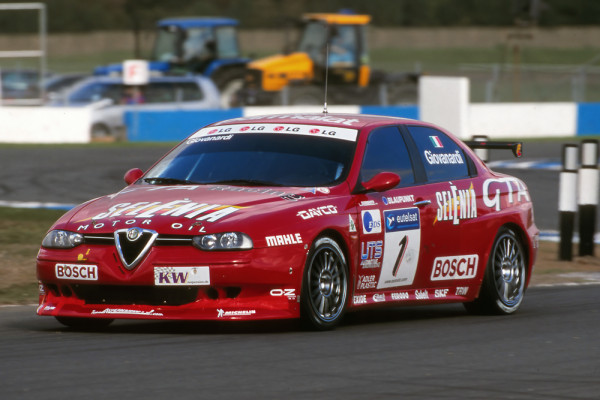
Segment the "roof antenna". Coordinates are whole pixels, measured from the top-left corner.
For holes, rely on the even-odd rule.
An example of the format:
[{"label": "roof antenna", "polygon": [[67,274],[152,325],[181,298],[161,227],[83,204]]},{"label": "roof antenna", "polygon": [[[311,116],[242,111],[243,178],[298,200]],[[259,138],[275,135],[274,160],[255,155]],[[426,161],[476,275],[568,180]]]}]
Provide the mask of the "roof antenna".
[{"label": "roof antenna", "polygon": [[329,54],[329,43],[327,43],[326,48],[326,67],[325,84],[324,105],[323,114],[327,114],[328,113],[327,108],[327,100],[328,80],[328,74]]}]

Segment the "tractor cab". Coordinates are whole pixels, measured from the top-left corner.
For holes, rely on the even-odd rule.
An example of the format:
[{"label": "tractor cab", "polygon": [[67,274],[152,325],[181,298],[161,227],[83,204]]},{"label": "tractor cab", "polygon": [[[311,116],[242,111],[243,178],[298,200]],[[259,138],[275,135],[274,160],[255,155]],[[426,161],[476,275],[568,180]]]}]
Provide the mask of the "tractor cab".
[{"label": "tractor cab", "polygon": [[240,53],[237,38],[236,28],[238,24],[237,20],[226,18],[205,18],[195,17],[193,18],[174,18],[164,19],[158,22],[156,39],[151,60],[167,62],[174,68],[210,75],[210,73],[205,73],[212,65],[215,60],[240,59]]},{"label": "tractor cab", "polygon": [[369,75],[369,69],[368,64],[369,60],[366,37],[367,25],[370,21],[370,16],[366,15],[342,14],[306,14],[303,19],[303,29],[297,48],[298,52],[304,53],[312,60],[314,67],[314,81],[319,82],[324,80],[326,68],[330,68],[328,79],[331,84],[342,84],[355,83],[362,87],[368,83]]}]

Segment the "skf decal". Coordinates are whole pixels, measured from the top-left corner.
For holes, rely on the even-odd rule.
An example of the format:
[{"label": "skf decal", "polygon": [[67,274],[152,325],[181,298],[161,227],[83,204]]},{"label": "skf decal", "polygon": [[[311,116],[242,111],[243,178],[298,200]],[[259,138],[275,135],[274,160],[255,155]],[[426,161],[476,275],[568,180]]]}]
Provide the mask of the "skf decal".
[{"label": "skf decal", "polygon": [[267,246],[271,247],[276,246],[282,246],[286,245],[299,244],[303,243],[301,235],[298,233],[294,233],[296,234],[292,234],[278,235],[265,237],[266,243],[267,241]]},{"label": "skf decal", "polygon": [[327,205],[300,211],[296,214],[305,220],[310,219],[316,216],[321,216],[325,215],[338,214],[337,207],[332,205]]},{"label": "skf decal", "polygon": [[452,221],[453,225],[458,225],[460,220],[476,218],[477,216],[477,211],[476,194],[472,182],[471,185],[468,189],[459,189],[454,185],[451,184],[449,191],[436,192],[436,198],[438,206],[437,215],[434,224],[438,221]]},{"label": "skf decal", "polygon": [[[526,188],[523,182],[513,177],[506,177],[508,178],[488,179],[483,183],[483,198],[484,204],[488,207],[493,208],[497,211],[500,211],[501,207],[501,201],[500,201],[502,189],[506,189],[508,197],[507,200],[509,204],[513,204],[515,201],[513,192],[516,191],[516,201],[520,203],[523,197],[526,201],[530,201],[530,198]],[[492,196],[491,194],[493,190],[494,194]]]},{"label": "skf decal", "polygon": [[439,257],[434,260],[431,276],[431,281],[464,279],[470,279],[475,277],[477,272],[478,258],[477,253],[472,255],[446,257]]}]

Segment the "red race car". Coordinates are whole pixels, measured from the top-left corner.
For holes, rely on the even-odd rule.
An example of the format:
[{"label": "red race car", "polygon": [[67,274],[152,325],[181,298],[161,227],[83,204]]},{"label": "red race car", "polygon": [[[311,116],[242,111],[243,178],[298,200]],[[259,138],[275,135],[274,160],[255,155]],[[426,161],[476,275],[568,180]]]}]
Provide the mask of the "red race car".
[{"label": "red race car", "polygon": [[[60,218],[44,238],[37,260],[37,274],[40,284],[39,315],[52,316],[70,327],[101,327],[116,318],[182,320],[247,320],[301,318],[310,328],[327,329],[337,326],[346,312],[370,307],[463,302],[468,311],[510,314],[519,308],[530,279],[537,251],[538,235],[528,189],[520,179],[491,172],[467,145],[437,126],[413,120],[379,116],[323,113],[274,115],[232,119],[205,126],[178,145],[145,173],[136,168],[124,175],[128,186],[119,192],[83,203]],[[478,143],[482,147],[513,147],[520,152],[520,144]]]}]

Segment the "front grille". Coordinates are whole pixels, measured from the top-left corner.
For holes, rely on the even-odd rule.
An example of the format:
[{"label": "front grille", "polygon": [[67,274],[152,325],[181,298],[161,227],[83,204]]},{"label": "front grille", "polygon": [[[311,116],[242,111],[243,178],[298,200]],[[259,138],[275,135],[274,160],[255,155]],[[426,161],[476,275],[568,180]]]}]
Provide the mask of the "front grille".
[{"label": "front grille", "polygon": [[136,305],[143,305],[158,306],[162,305],[177,306],[194,302],[197,299],[199,288],[191,286],[179,287],[132,286],[96,285],[71,285],[72,290],[78,298],[84,300],[86,304]]}]

